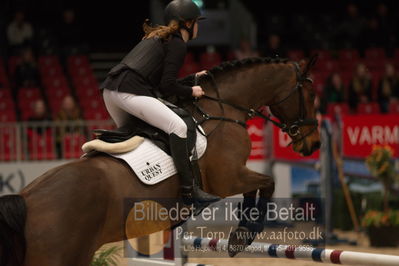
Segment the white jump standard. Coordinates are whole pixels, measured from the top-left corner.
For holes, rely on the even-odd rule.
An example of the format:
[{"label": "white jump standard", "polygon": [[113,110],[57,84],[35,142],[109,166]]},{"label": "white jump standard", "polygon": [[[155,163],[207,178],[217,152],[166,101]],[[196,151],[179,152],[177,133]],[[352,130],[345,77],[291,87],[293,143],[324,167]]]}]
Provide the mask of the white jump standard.
[{"label": "white jump standard", "polygon": [[[277,258],[299,259],[312,260],[316,262],[349,265],[362,265],[395,266],[399,265],[399,256],[377,254],[336,250],[320,248],[315,248],[307,246],[282,245],[258,242],[254,242],[242,252],[249,254],[261,254],[268,257]],[[228,244],[228,240],[222,239],[218,239],[198,238],[192,238],[182,239],[182,243],[185,247],[192,248],[193,251],[198,250],[207,250],[212,251],[227,252]]]}]

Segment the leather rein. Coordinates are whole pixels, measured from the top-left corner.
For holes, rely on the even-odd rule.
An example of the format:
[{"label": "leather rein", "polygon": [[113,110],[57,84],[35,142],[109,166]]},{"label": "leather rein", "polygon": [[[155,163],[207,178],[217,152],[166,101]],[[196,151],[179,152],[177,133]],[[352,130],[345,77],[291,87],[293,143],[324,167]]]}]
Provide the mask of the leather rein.
[{"label": "leather rein", "polygon": [[[275,103],[268,105],[269,107],[278,105],[283,103],[291,97],[298,91],[299,97],[299,110],[300,110],[298,118],[294,122],[288,123],[282,123],[273,119],[254,109],[249,109],[233,103],[231,103],[221,98],[216,82],[212,73],[208,72],[207,74],[211,79],[212,84],[217,96],[218,97],[213,97],[205,95],[200,98],[196,98],[193,104],[197,112],[201,115],[202,119],[197,121],[197,125],[202,125],[205,121],[214,120],[220,121],[218,125],[208,134],[202,134],[207,137],[208,137],[220,126],[222,122],[230,122],[238,124],[246,129],[247,125],[246,122],[225,117],[224,105],[227,105],[247,114],[248,118],[260,117],[272,123],[288,134],[292,139],[300,134],[300,138],[291,141],[287,146],[297,142],[301,141],[314,132],[318,127],[318,120],[314,119],[306,118],[306,112],[303,91],[303,83],[306,81],[313,83],[313,80],[306,76],[310,66],[309,66],[302,75],[300,72],[300,68],[298,64],[294,63],[297,76],[297,81],[295,86],[287,96]],[[219,105],[222,112],[222,116],[214,116],[210,115],[198,105],[199,100],[204,99],[217,102]],[[305,134],[301,133],[300,126],[314,126],[311,130]],[[195,79],[195,84],[199,83],[197,76]]]}]

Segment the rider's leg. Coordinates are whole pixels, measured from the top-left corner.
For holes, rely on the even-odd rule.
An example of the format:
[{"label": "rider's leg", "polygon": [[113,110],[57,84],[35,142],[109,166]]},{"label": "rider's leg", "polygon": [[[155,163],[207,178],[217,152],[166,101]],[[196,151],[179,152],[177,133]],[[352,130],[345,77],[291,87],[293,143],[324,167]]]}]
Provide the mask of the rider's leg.
[{"label": "rider's leg", "polygon": [[106,89],[104,89],[103,93],[103,97],[106,108],[112,119],[115,123],[117,127],[120,127],[124,125],[128,121],[130,114],[125,111],[119,107],[117,103],[115,103],[113,99],[114,99],[115,95],[117,92]]},{"label": "rider's leg", "polygon": [[110,100],[124,111],[133,115],[153,126],[159,128],[165,132],[170,136],[171,151],[174,162],[180,177],[183,197],[187,203],[192,203],[193,199],[202,202],[213,202],[221,199],[202,191],[194,184],[194,175],[189,158],[189,152],[187,146],[187,126],[181,118],[156,98],[144,96],[138,96],[133,94],[113,92],[109,96]]}]

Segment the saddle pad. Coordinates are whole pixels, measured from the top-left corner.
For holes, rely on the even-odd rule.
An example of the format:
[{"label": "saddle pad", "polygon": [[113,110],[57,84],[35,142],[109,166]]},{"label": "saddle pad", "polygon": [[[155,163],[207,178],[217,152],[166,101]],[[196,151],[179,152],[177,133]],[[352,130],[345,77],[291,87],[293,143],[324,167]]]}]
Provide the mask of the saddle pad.
[{"label": "saddle pad", "polygon": [[[124,160],[132,169],[142,182],[148,185],[153,185],[158,183],[177,173],[172,157],[159,148],[148,139],[144,139],[143,143],[133,150],[132,151],[120,154],[107,153],[112,156]],[[198,159],[202,157],[206,150],[207,142],[207,138],[197,131],[197,137],[196,146]]]}]

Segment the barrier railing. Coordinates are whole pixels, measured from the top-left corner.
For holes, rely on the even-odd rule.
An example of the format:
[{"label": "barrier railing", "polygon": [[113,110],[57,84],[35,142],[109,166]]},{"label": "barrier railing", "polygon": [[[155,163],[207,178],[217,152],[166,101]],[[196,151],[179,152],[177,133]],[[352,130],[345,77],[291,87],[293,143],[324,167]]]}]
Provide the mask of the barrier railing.
[{"label": "barrier railing", "polygon": [[0,161],[42,160],[54,160],[62,158],[66,159],[77,158],[82,154],[80,147],[84,142],[93,138],[92,130],[96,128],[104,128],[109,129],[114,127],[113,122],[109,120],[103,121],[88,121],[79,120],[75,121],[54,121],[32,122],[4,123],[0,123]]}]

